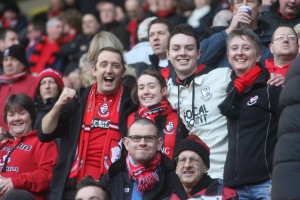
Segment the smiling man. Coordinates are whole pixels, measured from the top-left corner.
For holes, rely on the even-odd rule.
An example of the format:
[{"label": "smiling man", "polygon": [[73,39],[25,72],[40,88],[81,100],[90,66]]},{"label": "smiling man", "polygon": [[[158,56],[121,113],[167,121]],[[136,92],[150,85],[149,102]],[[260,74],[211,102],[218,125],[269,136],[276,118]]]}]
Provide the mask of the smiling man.
[{"label": "smiling man", "polygon": [[112,197],[112,200],[120,200],[118,199],[128,200],[157,199],[161,199],[169,191],[165,188],[169,185],[165,184],[167,176],[173,169],[172,162],[160,152],[163,142],[162,136],[155,123],[150,120],[145,118],[141,118],[133,122],[129,128],[127,136],[126,138],[125,136],[123,142],[127,151],[128,151],[127,155],[111,165],[107,175],[104,176],[101,182],[105,184],[111,193]]},{"label": "smiling man", "polygon": [[[169,184],[177,185],[177,189],[173,193],[170,198],[170,200],[189,199],[207,199],[205,198],[214,199],[228,199],[233,200],[238,199],[235,191],[229,188],[223,187],[222,183],[217,180],[219,179],[212,179],[207,173],[210,166],[210,162],[209,158],[210,154],[210,150],[208,146],[201,140],[195,135],[190,135],[185,139],[180,142],[176,147],[174,154],[174,159],[176,163],[176,170],[175,172],[177,176],[173,176],[172,180]],[[179,187],[180,183],[181,183],[182,187]],[[178,178],[180,182],[178,184]]]},{"label": "smiling man", "polygon": [[51,190],[50,199],[74,199],[76,183],[86,176],[91,175],[94,179],[98,179],[107,172],[109,166],[121,156],[121,134],[119,128],[122,122],[126,124],[126,115],[132,112],[134,107],[130,97],[130,88],[120,82],[125,71],[123,56],[121,52],[111,47],[107,47],[100,50],[92,68],[92,74],[96,79],[96,83],[82,91],[78,92],[69,88],[65,88],[59,98],[50,111],[43,119],[38,135],[41,141],[47,142],[61,136],[60,156],[54,172],[51,184]]}]

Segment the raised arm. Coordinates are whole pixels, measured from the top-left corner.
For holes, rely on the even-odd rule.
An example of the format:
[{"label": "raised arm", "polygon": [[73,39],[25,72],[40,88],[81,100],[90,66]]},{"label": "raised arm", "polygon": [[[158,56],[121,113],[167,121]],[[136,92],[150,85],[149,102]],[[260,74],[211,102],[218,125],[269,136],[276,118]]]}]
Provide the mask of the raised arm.
[{"label": "raised arm", "polygon": [[76,90],[69,88],[64,88],[63,92],[62,93],[57,101],[51,110],[46,114],[42,120],[41,129],[44,135],[45,134],[49,134],[53,132],[57,127],[60,114],[64,106],[77,97],[76,92]]}]

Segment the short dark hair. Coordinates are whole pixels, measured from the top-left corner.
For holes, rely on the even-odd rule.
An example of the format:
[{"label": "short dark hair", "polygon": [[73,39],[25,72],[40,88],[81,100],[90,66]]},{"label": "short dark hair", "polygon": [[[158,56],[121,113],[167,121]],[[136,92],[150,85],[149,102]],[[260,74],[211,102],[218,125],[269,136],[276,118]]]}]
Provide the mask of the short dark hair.
[{"label": "short dark hair", "polygon": [[183,24],[179,24],[175,26],[173,31],[170,34],[168,41],[168,51],[170,48],[170,41],[173,36],[178,34],[182,34],[193,37],[195,39],[197,50],[201,49],[200,48],[200,44],[199,43],[197,34],[193,27],[185,23]]},{"label": "short dark hair", "polygon": [[127,137],[128,135],[130,130],[133,125],[136,124],[145,125],[143,126],[147,125],[151,125],[154,126],[157,138],[162,137],[162,135],[160,131],[159,130],[158,126],[151,120],[147,118],[140,118],[136,120],[129,126],[127,133]]},{"label": "short dark hair", "polygon": [[0,30],[0,40],[4,40],[6,36],[7,32],[12,31],[10,32],[15,32],[16,34],[16,32],[13,28],[7,27],[1,27]]},{"label": "short dark hair", "polygon": [[13,94],[8,97],[6,101],[4,109],[4,113],[3,118],[5,123],[7,123],[7,116],[8,112],[12,111],[25,109],[25,110],[29,112],[31,119],[32,123],[32,127],[35,121],[36,117],[36,115],[35,106],[33,101],[27,94],[23,93],[19,94]]},{"label": "short dark hair", "polygon": [[125,68],[126,70],[125,66],[125,62],[124,57],[121,51],[113,47],[107,46],[109,47],[105,47],[99,50],[98,55],[94,58],[98,58],[98,56],[99,56],[101,52],[106,51],[114,52],[115,53],[119,54],[121,58],[121,62],[124,70]]},{"label": "short dark hair", "polygon": [[[141,74],[137,79],[137,80],[143,75],[148,75],[153,77],[157,79],[161,88],[162,89],[168,86],[167,85],[167,84],[165,79],[159,71],[151,69],[147,69],[145,70],[144,70]],[[131,93],[131,97],[134,103],[138,104],[139,103],[138,94],[138,87],[137,83],[136,83],[133,88]]]},{"label": "short dark hair", "polygon": [[[236,0],[231,0],[230,2],[232,7],[234,5]],[[256,0],[259,5],[262,5],[262,0]]]},{"label": "short dark hair", "polygon": [[229,43],[232,39],[236,37],[240,37],[240,38],[244,36],[248,38],[255,48],[258,54],[260,55],[262,50],[262,46],[259,38],[256,33],[254,33],[251,29],[247,28],[241,28],[231,31],[227,38],[226,42],[227,44],[227,52],[229,48]]},{"label": "short dark hair", "polygon": [[170,34],[173,30],[174,25],[169,21],[165,19],[161,18],[158,18],[153,20],[149,23],[148,28],[148,38],[149,36],[149,32],[152,25],[157,24],[162,24],[166,25],[169,32]]},{"label": "short dark hair", "polygon": [[81,180],[80,180],[76,186],[77,191],[76,195],[80,189],[90,186],[95,186],[101,189],[103,192],[104,193],[103,200],[109,200],[111,199],[111,195],[107,188],[100,182],[99,182],[95,180],[90,176],[87,176],[85,177]]}]

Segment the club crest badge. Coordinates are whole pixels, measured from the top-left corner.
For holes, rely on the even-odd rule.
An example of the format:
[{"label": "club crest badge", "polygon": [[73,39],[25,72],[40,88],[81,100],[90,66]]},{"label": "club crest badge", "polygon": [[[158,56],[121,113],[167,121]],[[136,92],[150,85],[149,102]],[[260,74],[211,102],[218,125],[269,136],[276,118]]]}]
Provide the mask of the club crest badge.
[{"label": "club crest badge", "polygon": [[109,112],[108,104],[106,103],[102,104],[99,104],[98,115],[101,117],[105,117],[109,116],[110,113]]},{"label": "club crest badge", "polygon": [[174,126],[173,122],[168,122],[165,129],[164,130],[165,134],[174,134]]},{"label": "club crest badge", "polygon": [[209,87],[205,87],[200,90],[200,95],[201,99],[206,101],[210,99],[211,99],[212,95],[213,96],[211,92]]},{"label": "club crest badge", "polygon": [[247,103],[248,106],[251,106],[255,104],[255,102],[256,104],[259,97],[257,95],[253,97],[250,97],[250,99]]}]

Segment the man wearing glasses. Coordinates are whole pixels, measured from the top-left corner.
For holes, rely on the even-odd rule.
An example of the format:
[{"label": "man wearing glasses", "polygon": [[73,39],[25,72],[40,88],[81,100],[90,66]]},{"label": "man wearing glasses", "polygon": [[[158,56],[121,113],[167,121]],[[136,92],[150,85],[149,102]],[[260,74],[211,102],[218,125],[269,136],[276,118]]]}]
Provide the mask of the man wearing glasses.
[{"label": "man wearing glasses", "polygon": [[265,65],[269,72],[272,73],[280,74],[284,76],[286,76],[286,74],[292,62],[296,57],[298,53],[299,50],[298,37],[296,33],[293,28],[286,26],[279,26],[275,31],[272,37],[272,41],[269,46],[270,46],[270,50],[274,56],[274,59],[266,59],[265,61]]},{"label": "man wearing glasses", "polygon": [[238,199],[235,191],[231,189],[224,187],[222,183],[216,179],[212,179],[207,173],[210,166],[210,162],[209,158],[210,154],[210,149],[198,136],[194,135],[189,135],[188,137],[180,142],[175,149],[174,155],[174,159],[176,162],[176,175],[172,176],[170,183],[166,184],[177,186],[176,190],[171,193],[173,193],[169,199],[173,200],[186,199],[206,199],[206,197],[213,199],[232,199],[230,200]]},{"label": "man wearing glasses", "polygon": [[123,137],[123,142],[127,151],[128,151],[127,155],[122,158],[111,165],[106,175],[100,180],[105,184],[112,195],[112,200],[116,200],[120,199],[125,200],[162,199],[169,190],[165,187],[169,187],[165,183],[167,175],[173,170],[172,162],[160,152],[162,146],[163,140],[157,127],[150,119],[142,118],[133,122],[129,128],[127,137]]}]

